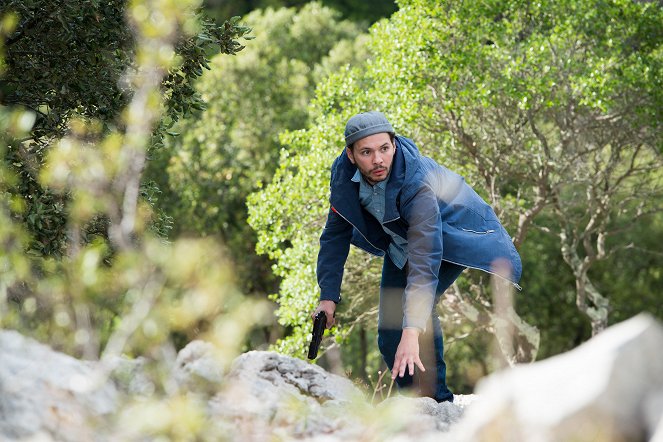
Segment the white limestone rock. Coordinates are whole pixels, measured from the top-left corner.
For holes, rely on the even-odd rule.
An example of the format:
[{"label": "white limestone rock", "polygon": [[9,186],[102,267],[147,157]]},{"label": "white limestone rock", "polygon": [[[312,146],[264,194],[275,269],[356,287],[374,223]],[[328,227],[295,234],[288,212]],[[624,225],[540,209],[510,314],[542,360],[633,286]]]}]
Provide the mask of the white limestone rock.
[{"label": "white limestone rock", "polygon": [[570,352],[527,366],[522,366],[490,376],[479,384],[477,392],[481,398],[469,408],[466,417],[456,430],[456,440],[489,441],[522,441],[535,442],[573,440],[600,440],[604,442],[630,440],[645,440],[649,431],[643,407],[663,386],[663,326],[649,315],[641,315],[612,327]]},{"label": "white limestone rock", "polygon": [[119,391],[129,396],[144,397],[150,397],[155,391],[155,385],[147,374],[147,359],[140,357],[133,359],[123,356],[111,357],[106,361],[110,370],[110,377],[115,384]]},{"label": "white limestone rock", "polygon": [[652,392],[650,396],[644,405],[645,407],[645,418],[646,418],[649,440],[652,442],[663,442],[663,389],[656,392]]},{"label": "white limestone rock", "polygon": [[331,433],[338,430],[343,423],[325,416],[320,406],[326,402],[346,403],[363,397],[361,391],[354,386],[350,380],[327,372],[319,366],[297,359],[270,352],[252,351],[239,356],[233,363],[230,371],[224,378],[225,389],[210,401],[211,414],[231,422],[236,437],[258,438],[280,428],[287,429],[288,434],[303,436],[319,433]]},{"label": "white limestone rock", "polygon": [[[297,440],[329,442],[366,439],[396,442],[412,440],[429,441],[516,441],[599,440],[603,441],[648,440],[663,442],[663,336],[663,327],[649,316],[640,316],[610,329],[571,352],[537,363],[496,374],[481,383],[477,395],[457,395],[452,403],[439,404],[428,398],[410,398],[398,395],[375,408],[350,380],[327,372],[317,365],[271,352],[247,352],[235,360],[229,373],[223,374],[210,345],[196,340],[179,352],[170,378],[180,390],[178,394],[192,392],[205,408],[206,418],[216,426],[211,434],[224,434],[230,440]],[[110,423],[125,399],[151,395],[155,390],[145,372],[146,360],[120,358],[108,362],[113,368],[111,379],[98,386],[92,381],[99,372],[99,363],[76,360],[11,331],[0,331],[0,441],[110,441],[120,433]]]},{"label": "white limestone rock", "polygon": [[222,370],[220,361],[214,355],[214,348],[211,343],[198,340],[191,342],[178,352],[172,375],[179,386],[186,389],[198,391],[204,390],[209,391],[218,391],[222,380]]},{"label": "white limestone rock", "polygon": [[377,408],[392,407],[397,411],[405,430],[410,437],[421,436],[425,433],[434,432],[444,432],[449,431],[450,426],[459,421],[463,414],[463,409],[457,405],[449,402],[445,402],[439,403],[433,399],[428,397],[413,398],[401,396],[397,396],[383,401]]},{"label": "white limestone rock", "polygon": [[104,440],[105,419],[116,411],[118,394],[113,384],[109,382],[97,386],[94,365],[54,351],[50,348],[14,331],[0,330],[0,440],[6,441],[23,440],[47,440],[70,441]]}]

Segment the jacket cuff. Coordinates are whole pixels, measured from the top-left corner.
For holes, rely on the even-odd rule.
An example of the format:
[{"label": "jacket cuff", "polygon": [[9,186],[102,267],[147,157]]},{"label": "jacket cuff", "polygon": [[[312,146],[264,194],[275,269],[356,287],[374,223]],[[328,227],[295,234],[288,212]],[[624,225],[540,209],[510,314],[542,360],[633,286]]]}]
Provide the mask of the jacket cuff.
[{"label": "jacket cuff", "polygon": [[318,299],[321,301],[325,300],[332,301],[337,304],[341,302],[341,296],[339,295],[325,294],[321,294],[320,298]]},{"label": "jacket cuff", "polygon": [[402,325],[403,329],[408,328],[416,328],[423,334],[426,330],[426,324],[428,318],[410,318],[404,317]]}]

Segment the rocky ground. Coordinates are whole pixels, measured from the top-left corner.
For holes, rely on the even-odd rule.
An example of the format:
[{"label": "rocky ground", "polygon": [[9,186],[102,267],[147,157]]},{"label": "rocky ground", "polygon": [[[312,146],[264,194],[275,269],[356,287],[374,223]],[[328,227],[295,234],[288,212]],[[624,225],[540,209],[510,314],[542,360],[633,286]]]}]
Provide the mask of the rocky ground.
[{"label": "rocky ground", "polygon": [[481,382],[476,395],[456,396],[454,403],[439,404],[431,399],[395,396],[375,406],[348,379],[326,372],[322,367],[271,352],[250,352],[240,355],[225,373],[214,358],[211,345],[201,341],[192,342],[179,353],[167,381],[174,389],[176,400],[157,393],[146,372],[146,360],[117,359],[109,365],[76,360],[10,330],[0,331],[0,441],[34,441],[155,440],[156,429],[169,429],[170,440],[186,440],[187,433],[173,427],[171,422],[204,422],[197,427],[203,440],[406,441],[410,440],[437,441],[568,441],[663,441],[663,326],[649,316],[640,316],[613,327],[573,351],[554,358],[498,373]]}]

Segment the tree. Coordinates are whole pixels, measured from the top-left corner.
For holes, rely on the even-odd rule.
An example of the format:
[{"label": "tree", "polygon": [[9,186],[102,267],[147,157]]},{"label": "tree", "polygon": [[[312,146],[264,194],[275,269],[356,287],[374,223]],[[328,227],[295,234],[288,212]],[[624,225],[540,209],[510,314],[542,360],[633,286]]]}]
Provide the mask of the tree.
[{"label": "tree", "polygon": [[[192,36],[200,27],[194,13],[195,0],[158,3],[136,0],[127,9],[127,17],[134,34],[136,58],[126,78],[133,92],[117,128],[100,133],[98,125],[79,117],[70,119],[65,135],[50,147],[39,183],[55,193],[67,192],[69,196],[67,226],[80,226],[99,214],[108,218],[112,255],[105,240],[79,244],[73,238],[65,256],[59,258],[36,256],[26,251],[28,235],[22,223],[13,216],[21,202],[17,196],[5,197],[17,176],[0,161],[0,282],[0,328],[15,328],[72,354],[100,360],[94,367],[94,373],[78,384],[88,392],[104,386],[121,356],[141,354],[149,387],[138,401],[127,399],[117,417],[120,433],[130,439],[163,438],[223,439],[222,430],[201,418],[203,401],[190,391],[181,392],[163,375],[172,369],[175,354],[172,333],[197,329],[197,335],[211,343],[219,366],[228,365],[237,354],[247,331],[264,311],[257,302],[247,303],[232,283],[232,268],[218,244],[208,240],[179,240],[167,243],[147,230],[150,214],[149,205],[138,196],[137,184],[154,132],[166,110],[162,82],[180,63],[174,49],[181,34]],[[5,155],[7,139],[28,138],[35,116],[23,108],[0,106],[0,154]],[[135,417],[147,415],[164,406],[177,412],[177,419],[166,419],[156,424]],[[19,301],[8,296],[8,286],[18,282],[26,288],[28,296]],[[110,304],[120,311],[112,317],[109,335],[104,336],[103,314]],[[1,20],[0,35],[6,34],[8,20]],[[121,212],[117,213],[117,202],[121,202]]]},{"label": "tree", "polygon": [[[382,0],[324,0],[320,3],[326,7],[334,9],[340,12],[344,18],[359,22],[367,22],[372,23],[382,18],[387,17],[397,10],[397,6],[395,1]],[[205,0],[204,4],[206,12],[214,17],[226,17],[235,15],[239,15],[243,16],[257,9],[293,7],[301,7],[311,2],[307,0],[250,0],[227,2],[219,0]]]},{"label": "tree", "polygon": [[308,119],[307,104],[313,95],[317,80],[348,60],[363,57],[359,26],[340,19],[338,13],[317,3],[309,3],[300,10],[292,8],[257,10],[245,17],[246,23],[254,29],[256,40],[234,58],[220,56],[211,60],[210,69],[195,85],[206,102],[205,111],[181,120],[172,130],[182,135],[167,139],[165,148],[155,154],[147,173],[164,193],[158,205],[174,219],[174,234],[215,235],[223,240],[232,256],[237,257],[239,275],[245,292],[264,295],[275,290],[269,261],[255,255],[255,235],[247,224],[246,196],[268,183],[276,167],[282,145],[278,138],[280,132],[305,126]]},{"label": "tree", "polygon": [[[123,343],[149,315],[143,310],[151,305],[160,340],[167,340],[172,322],[177,321],[176,333],[201,333],[221,312],[205,300],[216,283],[218,289],[230,281],[229,272],[209,269],[208,289],[199,286],[202,304],[209,307],[205,315],[183,311],[175,315],[156,307],[157,299],[169,298],[174,302],[188,302],[181,275],[168,269],[168,261],[174,261],[170,250],[146,232],[155,218],[142,188],[141,176],[149,151],[172,120],[200,101],[188,84],[205,61],[204,49],[214,44],[231,55],[242,47],[235,39],[249,31],[234,20],[220,28],[201,22],[190,4],[153,10],[139,2],[126,9],[130,25],[122,22],[122,31],[130,35],[129,55],[106,58],[93,55],[102,48],[92,41],[86,46],[83,36],[97,34],[110,41],[119,35],[114,28],[119,22],[105,23],[97,33],[93,25],[104,20],[101,14],[125,13],[124,4],[96,2],[84,11],[86,5],[68,5],[60,10],[47,9],[55,5],[35,2],[28,5],[10,4],[28,16],[22,22],[16,14],[5,15],[2,30],[11,43],[6,52],[4,89],[2,113],[3,134],[0,185],[2,196],[2,239],[0,294],[1,325],[19,328],[76,354],[95,359],[116,331]],[[126,94],[116,102],[111,100],[113,89],[119,94],[118,85],[104,77],[98,78],[99,96],[88,90],[96,84],[88,76],[66,78],[66,70],[82,63],[81,69],[106,69],[118,75],[124,71]],[[208,268],[204,256],[214,257],[214,265],[225,262],[215,245],[204,246],[191,241],[188,246],[201,254],[200,269]],[[62,24],[48,39],[41,19]],[[69,96],[55,87],[59,80],[75,89]],[[51,198],[59,203],[42,211],[44,198]],[[125,324],[120,319],[131,309],[137,310]],[[212,295],[230,302],[235,293],[227,297],[217,291]],[[190,274],[192,287],[204,279]],[[108,106],[108,114],[98,112],[102,103]],[[135,41],[135,27],[145,27]],[[190,256],[185,244],[178,252]],[[24,61],[18,55],[30,50]],[[22,78],[16,70],[25,69]]]},{"label": "tree", "polygon": [[539,213],[552,210],[554,222],[539,226],[559,235],[561,254],[575,276],[578,308],[590,319],[595,334],[608,325],[608,301],[592,283],[588,271],[595,263],[618,251],[623,244],[615,242],[608,249],[605,242],[628,224],[662,208],[658,203],[663,189],[655,171],[663,165],[656,149],[661,146],[660,123],[661,96],[655,71],[660,64],[660,32],[655,30],[663,15],[658,5],[627,2],[605,2],[602,8],[583,2],[515,6],[496,5],[477,8],[459,7],[434,14],[436,36],[423,44],[430,68],[416,79],[427,83],[430,93],[423,101],[434,117],[420,121],[430,130],[454,137],[449,150],[452,160],[471,162],[498,213],[518,214],[515,244],[521,245]]},{"label": "tree", "polygon": [[[582,259],[593,256],[590,246],[600,250],[593,257],[607,257],[603,242],[613,229],[656,208],[659,199],[638,200],[638,192],[660,193],[660,181],[652,169],[659,167],[661,90],[659,84],[661,11],[655,3],[607,2],[598,8],[588,2],[542,2],[534,5],[524,2],[477,4],[415,0],[400,2],[400,10],[390,20],[373,26],[369,45],[375,57],[365,64],[333,74],[320,86],[312,108],[313,122],[307,129],[283,136],[288,146],[272,184],[250,198],[250,221],[259,234],[258,248],[278,260],[278,271],[285,277],[279,295],[279,320],[295,329],[292,336],[281,342],[281,349],[300,355],[306,335],[306,312],[314,306],[317,292],[313,270],[319,234],[327,212],[328,166],[341,151],[343,124],[351,114],[371,108],[386,111],[396,128],[416,140],[424,153],[459,171],[491,202],[522,251],[531,227],[558,234],[580,232],[569,248]],[[500,334],[501,318],[494,314],[494,302],[481,273],[469,272],[450,293],[444,311],[447,322],[472,320],[473,328]],[[370,304],[378,289],[373,264],[353,254],[346,269],[345,300],[361,297]],[[509,326],[516,332],[513,348],[501,347],[509,362],[534,360],[539,346],[539,332],[520,318],[513,308],[507,310]],[[524,271],[525,297],[533,296],[543,305],[551,301],[526,289],[538,277]],[[571,272],[575,281],[588,277],[589,265]],[[339,316],[346,330],[355,323],[341,308]],[[609,244],[623,247],[618,235]],[[562,228],[562,221],[571,223],[573,230]],[[290,202],[286,208],[278,203],[285,197]],[[559,252],[570,249],[558,241]],[[578,286],[577,299],[586,299]],[[583,190],[590,198],[579,201]],[[373,287],[370,293],[357,287]]]},{"label": "tree", "polygon": [[[27,137],[9,142],[5,160],[7,165],[19,178],[11,192],[22,197],[27,205],[20,215],[32,237],[31,247],[36,253],[58,256],[66,253],[67,235],[66,216],[69,195],[57,195],[40,185],[38,179],[45,157],[53,142],[67,133],[72,116],[97,121],[102,132],[124,126],[119,114],[132,99],[131,87],[127,82],[127,72],[134,68],[135,42],[129,26],[126,22],[127,2],[123,0],[69,2],[61,0],[24,2],[11,0],[0,5],[0,17],[9,14],[17,20],[15,28],[7,37],[5,47],[5,71],[0,89],[0,103],[6,106],[18,106],[28,109],[37,116],[34,125]],[[166,116],[155,128],[151,147],[157,148],[164,133],[173,121],[201,106],[201,100],[191,85],[207,65],[209,52],[216,51],[233,54],[243,48],[237,40],[250,31],[235,19],[218,26],[203,19],[196,35],[181,36],[174,45],[175,51],[183,60],[163,77],[162,85],[165,96]],[[88,226],[88,235],[105,234],[106,221],[98,220]],[[157,192],[145,182],[140,189],[146,200],[156,198]],[[155,230],[167,230],[167,223],[155,219]]]}]

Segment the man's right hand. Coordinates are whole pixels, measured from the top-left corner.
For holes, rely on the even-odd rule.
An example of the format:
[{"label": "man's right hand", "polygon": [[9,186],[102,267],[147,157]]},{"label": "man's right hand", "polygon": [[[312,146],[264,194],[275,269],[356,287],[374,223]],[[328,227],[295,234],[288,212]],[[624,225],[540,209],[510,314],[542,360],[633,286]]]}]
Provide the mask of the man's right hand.
[{"label": "man's right hand", "polygon": [[326,300],[322,300],[314,311],[311,316],[314,319],[318,312],[324,311],[327,319],[326,328],[329,329],[334,325],[335,321],[334,315],[336,307],[336,303],[332,301]]}]

